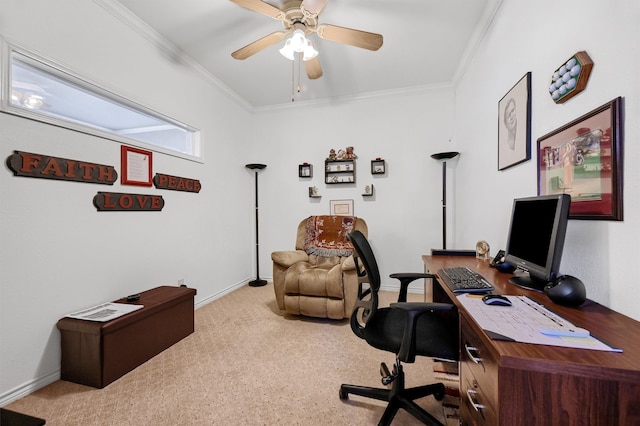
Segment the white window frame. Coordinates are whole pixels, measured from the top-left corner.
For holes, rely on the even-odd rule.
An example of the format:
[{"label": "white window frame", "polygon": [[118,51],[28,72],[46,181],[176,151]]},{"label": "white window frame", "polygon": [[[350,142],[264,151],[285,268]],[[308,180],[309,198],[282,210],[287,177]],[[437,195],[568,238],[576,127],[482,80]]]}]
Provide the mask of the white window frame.
[{"label": "white window frame", "polygon": [[[104,88],[51,60],[40,56],[8,42],[4,39],[0,39],[2,43],[2,62],[0,70],[0,110],[7,113],[111,140],[117,142],[197,162],[203,163],[201,141],[201,131],[164,115]],[[192,153],[186,153],[154,144],[113,132],[109,130],[60,116],[53,116],[40,112],[36,109],[30,109],[13,105],[11,101],[12,78],[11,73],[14,56],[19,57],[19,61],[37,69],[42,72],[63,81],[71,86],[84,91],[97,98],[104,100],[124,109],[128,109],[164,122],[168,126],[182,130],[191,135]],[[130,134],[136,134],[134,129]]]}]

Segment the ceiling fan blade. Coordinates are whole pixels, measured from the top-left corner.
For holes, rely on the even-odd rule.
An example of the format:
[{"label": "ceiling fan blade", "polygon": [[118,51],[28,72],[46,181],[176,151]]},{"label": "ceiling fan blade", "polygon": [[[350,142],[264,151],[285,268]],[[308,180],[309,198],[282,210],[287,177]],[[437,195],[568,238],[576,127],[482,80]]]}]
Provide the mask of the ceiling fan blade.
[{"label": "ceiling fan blade", "polygon": [[304,62],[308,78],[312,80],[320,78],[323,74],[323,72],[319,62],[317,56],[307,61],[302,61]]},{"label": "ceiling fan blade", "polygon": [[239,60],[243,60],[257,53],[265,48],[277,43],[283,40],[290,31],[279,31],[270,34],[247,45],[236,51],[231,54],[232,57]]},{"label": "ceiling fan blade", "polygon": [[322,24],[317,27],[317,33],[320,38],[349,45],[374,51],[379,49],[383,43],[383,36],[379,34],[332,25],[326,24]]},{"label": "ceiling fan blade", "polygon": [[320,13],[325,7],[328,1],[329,0],[304,0],[300,6],[303,12],[303,14],[308,15],[312,17],[317,17]]},{"label": "ceiling fan blade", "polygon": [[281,10],[270,4],[260,0],[230,0],[233,2],[243,7],[270,17],[272,18],[281,20],[284,19],[285,15]]}]

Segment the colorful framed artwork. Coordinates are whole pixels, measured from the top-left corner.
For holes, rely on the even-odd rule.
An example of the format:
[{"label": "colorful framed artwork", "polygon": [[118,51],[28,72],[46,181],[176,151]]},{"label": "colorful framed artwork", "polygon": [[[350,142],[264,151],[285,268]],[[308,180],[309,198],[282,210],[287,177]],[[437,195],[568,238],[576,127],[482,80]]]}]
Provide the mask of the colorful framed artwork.
[{"label": "colorful framed artwork", "polygon": [[123,145],[121,147],[121,184],[125,185],[152,186],[152,152]]},{"label": "colorful framed artwork", "polygon": [[498,129],[498,170],[503,170],[529,160],[531,156],[531,72],[527,72],[498,103],[499,122]]},{"label": "colorful framed artwork", "polygon": [[609,220],[623,221],[623,201],[622,197],[623,179],[623,99],[619,97],[575,120],[543,136],[538,139],[538,195],[569,193],[572,198],[569,218],[576,219]]},{"label": "colorful framed artwork", "polygon": [[354,200],[330,200],[330,214],[338,216],[353,216],[354,208]]}]

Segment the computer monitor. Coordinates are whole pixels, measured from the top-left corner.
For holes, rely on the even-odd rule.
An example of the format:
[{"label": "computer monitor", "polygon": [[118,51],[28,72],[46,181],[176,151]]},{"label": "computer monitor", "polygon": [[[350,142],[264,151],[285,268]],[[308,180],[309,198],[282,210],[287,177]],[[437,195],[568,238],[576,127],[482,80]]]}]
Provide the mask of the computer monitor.
[{"label": "computer monitor", "polygon": [[506,249],[505,261],[528,274],[514,276],[509,281],[514,284],[525,288],[543,291],[546,284],[555,280],[559,272],[565,237],[571,198],[568,194],[551,195],[514,199],[513,207]]}]

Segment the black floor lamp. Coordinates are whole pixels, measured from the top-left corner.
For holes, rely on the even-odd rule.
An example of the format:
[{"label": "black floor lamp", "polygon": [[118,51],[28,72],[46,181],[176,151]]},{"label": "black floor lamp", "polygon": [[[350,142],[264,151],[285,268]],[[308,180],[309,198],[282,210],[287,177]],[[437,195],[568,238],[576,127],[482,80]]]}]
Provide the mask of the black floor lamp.
[{"label": "black floor lamp", "polygon": [[258,194],[258,171],[268,167],[264,164],[260,164],[252,163],[246,165],[246,167],[255,171],[255,227],[256,249],[256,279],[249,282],[249,286],[255,287],[262,286],[266,285],[267,281],[260,279],[259,268],[259,225],[258,227],[259,219]]},{"label": "black floor lamp", "polygon": [[459,156],[460,152],[442,152],[431,155],[432,158],[442,162],[442,246],[443,244],[442,250],[438,250],[432,249],[432,254],[443,254],[447,251],[446,234],[446,204],[447,206],[446,197],[447,188],[446,181],[446,165],[447,161]]}]

